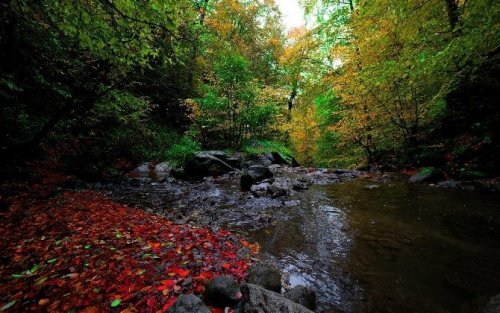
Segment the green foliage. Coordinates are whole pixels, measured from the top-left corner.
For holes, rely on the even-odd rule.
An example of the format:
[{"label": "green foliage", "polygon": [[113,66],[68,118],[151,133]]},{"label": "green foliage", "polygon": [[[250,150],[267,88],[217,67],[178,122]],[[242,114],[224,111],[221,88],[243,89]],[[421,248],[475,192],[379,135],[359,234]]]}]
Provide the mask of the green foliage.
[{"label": "green foliage", "polygon": [[276,105],[273,101],[259,97],[263,89],[259,87],[253,79],[253,75],[249,69],[249,61],[243,56],[233,51],[225,52],[218,56],[214,66],[214,78],[211,83],[204,86],[205,92],[204,97],[195,100],[197,107],[197,115],[195,119],[195,126],[202,135],[202,140],[205,146],[220,148],[229,147],[238,148],[244,140],[262,139],[268,136],[268,130],[277,112]]},{"label": "green foliage", "polygon": [[[444,127],[441,121],[449,116],[456,99],[449,99],[448,95],[458,89],[461,82],[473,80],[489,59],[494,59],[500,45],[498,23],[492,22],[499,17],[500,7],[496,1],[486,0],[470,2],[450,1],[457,9],[450,11],[446,1],[439,0],[425,1],[346,1],[316,0],[305,3],[307,13],[316,17],[317,26],[312,32],[316,38],[320,51],[330,51],[329,60],[333,65],[331,70],[323,75],[323,81],[317,82],[317,78],[308,79],[314,87],[329,81],[339,101],[320,101],[315,103],[318,126],[322,129],[315,160],[323,164],[335,164],[337,160],[349,155],[354,159],[364,154],[366,162],[401,163],[438,162],[441,151],[432,151],[424,147],[432,145],[427,142],[429,135]],[[304,90],[308,93],[314,93],[317,87]]]},{"label": "green foliage", "polygon": [[292,156],[292,152],[287,146],[280,142],[265,140],[250,140],[243,143],[241,151],[245,153],[250,156],[259,156],[264,154],[268,154],[273,152],[277,152],[281,154],[285,159]]},{"label": "green foliage", "polygon": [[195,152],[201,151],[201,145],[197,142],[190,138],[186,136],[182,136],[179,141],[171,146],[166,154],[167,160],[172,164],[177,167],[184,165],[189,159],[193,157]]}]

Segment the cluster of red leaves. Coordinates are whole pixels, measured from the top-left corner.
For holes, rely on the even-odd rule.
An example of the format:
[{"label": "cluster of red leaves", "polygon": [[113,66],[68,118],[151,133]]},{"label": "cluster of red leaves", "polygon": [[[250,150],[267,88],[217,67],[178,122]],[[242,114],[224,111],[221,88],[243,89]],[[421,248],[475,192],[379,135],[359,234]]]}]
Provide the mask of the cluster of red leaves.
[{"label": "cluster of red leaves", "polygon": [[205,228],[197,228],[186,225],[176,225],[163,217],[123,206],[106,199],[96,192],[83,191],[79,192],[67,192],[47,200],[20,198],[12,203],[7,212],[0,213],[1,224],[0,229],[2,257],[0,261],[0,308],[16,311],[53,312],[165,312],[181,293],[190,292],[201,295],[207,282],[217,275],[231,275],[242,281],[249,264],[249,259],[239,259],[236,254],[237,250],[247,245],[255,254],[257,247],[222,229],[215,232]]}]

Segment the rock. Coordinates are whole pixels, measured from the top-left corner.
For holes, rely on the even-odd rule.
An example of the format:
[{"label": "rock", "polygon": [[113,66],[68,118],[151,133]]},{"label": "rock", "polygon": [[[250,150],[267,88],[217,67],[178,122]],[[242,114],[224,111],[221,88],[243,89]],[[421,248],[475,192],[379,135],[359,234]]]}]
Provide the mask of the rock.
[{"label": "rock", "polygon": [[269,291],[259,286],[249,283],[241,287],[242,296],[242,300],[236,309],[237,312],[246,313],[312,313],[312,311],[303,306],[292,301],[275,292]]},{"label": "rock", "polygon": [[249,174],[248,173],[246,174],[241,175],[240,180],[240,185],[241,191],[245,191],[244,192],[252,190],[253,181],[253,177]]},{"label": "rock", "polygon": [[303,191],[308,189],[309,188],[307,184],[306,183],[296,182],[295,184],[294,182],[292,189],[293,187],[293,190],[299,191]]},{"label": "rock", "polygon": [[129,173],[129,176],[135,178],[149,178],[150,168],[151,164],[148,162],[139,166],[133,170]]},{"label": "rock", "polygon": [[496,313],[500,312],[500,294],[497,294],[489,299],[486,305],[478,311],[476,312],[479,313]]},{"label": "rock", "polygon": [[284,197],[289,195],[289,190],[282,187],[276,184],[272,184],[274,185],[269,185],[267,188],[267,194],[271,196],[271,198],[275,199],[277,198]]},{"label": "rock", "polygon": [[218,151],[202,151],[195,154],[193,158],[186,162],[184,169],[185,174],[188,178],[199,179],[203,177],[212,176],[219,176],[227,173],[233,171],[237,170],[230,165],[224,161],[227,157],[224,152]]},{"label": "rock", "polygon": [[442,181],[437,184],[438,187],[445,188],[455,189],[460,187],[461,183],[457,181],[452,180],[448,180],[446,181]]},{"label": "rock", "polygon": [[372,190],[379,189],[380,187],[380,185],[373,184],[375,185],[368,185],[364,187],[367,189]]},{"label": "rock", "polygon": [[193,294],[181,294],[171,307],[167,311],[167,313],[211,313],[210,309],[203,304],[202,300]]},{"label": "rock", "polygon": [[241,169],[242,167],[242,160],[240,158],[232,157],[230,158],[228,158],[224,161],[232,167],[237,169]]},{"label": "rock", "polygon": [[253,179],[255,183],[264,179],[273,177],[273,175],[271,171],[266,167],[261,165],[253,165],[248,168],[248,173]]},{"label": "rock", "polygon": [[273,159],[274,163],[273,161],[274,164],[285,165],[291,165],[280,153],[276,152],[272,152],[271,155]]},{"label": "rock", "polygon": [[273,172],[274,172],[281,168],[282,166],[278,164],[273,164],[267,167],[272,171]]},{"label": "rock", "polygon": [[243,247],[238,250],[237,250],[236,254],[239,259],[249,259],[251,256],[251,251],[247,247]]},{"label": "rock", "polygon": [[270,155],[261,155],[263,156],[255,157],[245,162],[244,163],[245,166],[249,168],[253,166],[261,166],[266,167],[272,165],[274,161]]},{"label": "rock", "polygon": [[269,185],[270,184],[263,182],[265,183],[261,183],[257,185],[253,185],[251,188],[252,191],[255,192],[263,191],[266,192]]},{"label": "rock", "polygon": [[227,154],[225,152],[218,150],[211,150],[209,151],[201,151],[194,154],[197,155],[203,155],[207,154],[225,161],[229,158]]},{"label": "rock", "polygon": [[170,176],[171,172],[172,172],[173,166],[169,165],[171,164],[167,162],[164,162],[160,163],[155,166],[154,173],[156,177],[157,180],[163,180]]},{"label": "rock", "polygon": [[252,284],[255,284],[261,286],[266,289],[277,292],[281,292],[281,282],[282,276],[280,270],[276,267],[260,263],[255,263],[250,267],[247,281]]},{"label": "rock", "polygon": [[203,296],[207,304],[218,307],[223,307],[232,306],[236,304],[240,298],[238,285],[236,281],[233,277],[229,276],[220,276],[211,280],[206,287],[205,291]]},{"label": "rock", "polygon": [[181,286],[186,288],[187,287],[191,286],[193,281],[192,278],[193,277],[190,277],[186,279],[182,282]]},{"label": "rock", "polygon": [[311,289],[301,285],[299,285],[285,292],[284,296],[289,299],[313,311],[317,309],[317,304],[316,293]]},{"label": "rock", "polygon": [[351,174],[351,171],[350,170],[342,169],[335,169],[334,168],[333,173],[339,175],[347,174]]},{"label": "rock", "polygon": [[423,169],[419,172],[411,177],[409,180],[410,183],[422,183],[427,182],[431,180],[438,179],[439,175],[439,172],[434,168],[429,167]]}]

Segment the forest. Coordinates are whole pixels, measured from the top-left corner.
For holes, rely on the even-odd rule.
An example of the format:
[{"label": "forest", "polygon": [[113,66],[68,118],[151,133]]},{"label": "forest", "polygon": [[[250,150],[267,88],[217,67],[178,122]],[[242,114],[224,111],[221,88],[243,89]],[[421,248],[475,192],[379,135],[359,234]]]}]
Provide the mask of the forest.
[{"label": "forest", "polygon": [[[235,287],[226,281],[212,284],[215,276],[230,275],[243,284],[259,250],[272,251],[254,228],[245,226],[245,218],[275,227],[287,213],[269,213],[266,206],[316,205],[323,200],[314,186],[363,180],[373,182],[360,192],[381,192],[389,179],[426,183],[413,193],[426,198],[423,188],[438,186],[466,192],[486,192],[487,196],[471,195],[475,210],[457,218],[458,210],[429,215],[443,217],[443,229],[465,241],[474,238],[497,253],[500,223],[497,198],[500,170],[500,2],[493,0],[298,0],[304,15],[303,26],[289,28],[282,22],[285,13],[276,0],[8,0],[0,2],[0,199],[0,235],[7,239],[0,247],[6,254],[0,258],[0,311],[67,312],[206,312],[198,297],[179,304],[180,295],[205,294],[203,300],[212,312],[254,312],[252,307],[236,303],[254,292],[251,283],[227,299],[217,292]],[[482,301],[500,291],[500,272],[492,266],[490,280],[479,287],[463,287],[438,304],[429,302],[420,312],[470,312]],[[387,303],[368,291],[368,308],[351,307],[318,287],[318,312],[411,312],[403,294],[385,311]],[[232,209],[224,216],[205,207],[210,204],[221,209],[253,207],[250,215],[243,213],[239,224],[230,219],[238,210]],[[217,179],[235,182],[237,194]],[[461,196],[446,193],[444,197],[454,204]],[[466,297],[467,303],[459,307],[449,304]],[[150,212],[162,207],[173,209],[157,215]],[[494,263],[500,260],[497,254],[483,257]],[[395,188],[389,194],[414,194]],[[316,203],[300,193],[313,192]],[[157,273],[160,266],[167,267],[165,277]],[[315,305],[295,301],[314,311]],[[328,197],[341,187],[330,187]],[[356,192],[355,183],[344,192]],[[230,196],[212,196],[221,190]],[[169,177],[157,180],[165,170]],[[365,202],[376,203],[381,195]],[[183,191],[185,199],[174,198]],[[290,312],[307,312],[293,307]],[[45,245],[54,240],[53,249]]]}]

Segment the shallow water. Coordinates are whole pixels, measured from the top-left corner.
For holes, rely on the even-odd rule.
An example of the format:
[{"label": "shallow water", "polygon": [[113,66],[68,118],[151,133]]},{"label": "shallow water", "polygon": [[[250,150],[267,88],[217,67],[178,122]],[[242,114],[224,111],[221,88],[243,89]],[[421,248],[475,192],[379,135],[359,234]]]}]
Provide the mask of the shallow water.
[{"label": "shallow water", "polygon": [[[357,179],[331,184],[339,178],[333,174],[312,173],[317,182],[330,185],[313,185],[307,191],[295,192],[284,198],[255,197],[239,191],[238,176],[210,179],[194,184],[180,182],[110,185],[103,190],[116,200],[163,214],[175,221],[215,227],[222,226],[246,236],[261,245],[260,259],[274,262],[289,275],[290,286],[301,284],[314,288],[317,292],[320,312],[327,313],[339,312],[354,313],[395,312],[399,313],[472,312],[488,297],[500,293],[500,195],[442,189],[396,181],[378,185],[373,189],[365,188],[375,183],[369,180]],[[311,176],[304,171],[291,172],[285,171],[276,173],[277,180]]]},{"label": "shallow water", "polygon": [[252,232],[248,235],[262,245],[262,258],[277,263],[289,273],[291,285],[303,284],[315,288],[318,294],[321,312],[473,312],[475,307],[485,298],[500,292],[500,199],[498,195],[459,191],[453,191],[398,182],[380,185],[377,189],[369,190],[365,187],[373,183],[361,180],[326,186],[315,186],[309,190],[301,206],[286,211],[286,217],[263,229]]}]

